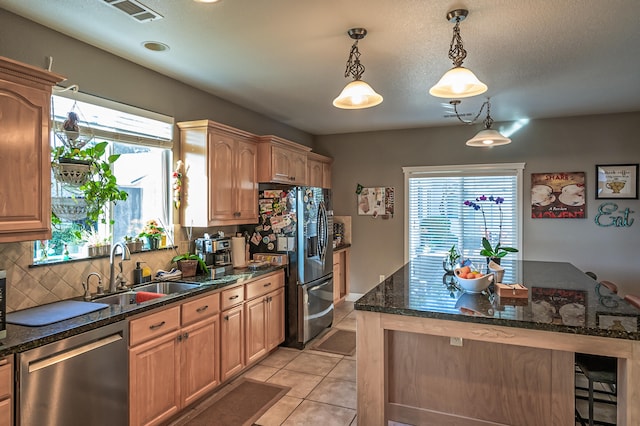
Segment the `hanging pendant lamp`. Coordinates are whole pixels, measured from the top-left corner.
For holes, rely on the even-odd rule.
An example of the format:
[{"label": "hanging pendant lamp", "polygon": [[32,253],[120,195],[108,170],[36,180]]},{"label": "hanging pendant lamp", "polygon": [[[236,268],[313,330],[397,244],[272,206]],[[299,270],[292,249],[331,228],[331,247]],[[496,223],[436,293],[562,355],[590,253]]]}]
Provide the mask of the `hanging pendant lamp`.
[{"label": "hanging pendant lamp", "polygon": [[478,95],[487,91],[487,86],[479,80],[471,70],[462,66],[462,64],[467,55],[462,42],[459,27],[459,23],[465,19],[468,14],[468,10],[464,9],[451,10],[447,15],[447,21],[455,23],[448,56],[453,62],[454,67],[445,73],[441,79],[428,92],[433,96],[444,98],[464,98]]},{"label": "hanging pendant lamp", "polygon": [[504,145],[511,143],[511,139],[502,135],[499,131],[490,128],[494,122],[490,114],[490,98],[488,98],[482,105],[477,115],[472,120],[468,121],[464,120],[457,111],[457,106],[462,102],[459,100],[453,100],[449,102],[454,108],[455,114],[459,121],[465,124],[471,125],[474,124],[481,114],[484,108],[487,107],[487,113],[486,117],[483,121],[485,128],[476,134],[473,138],[469,139],[466,143],[467,146],[478,147],[486,147]]},{"label": "hanging pendant lamp", "polygon": [[361,79],[363,73],[366,68],[361,64],[359,59],[360,55],[358,48],[358,41],[364,38],[368,32],[363,28],[353,28],[348,31],[348,35],[355,40],[350,52],[346,66],[345,77],[353,77],[354,81],[347,84],[338,97],[334,99],[333,104],[335,107],[343,109],[362,109],[372,107],[379,104],[383,101],[383,97],[374,90],[371,86]]}]

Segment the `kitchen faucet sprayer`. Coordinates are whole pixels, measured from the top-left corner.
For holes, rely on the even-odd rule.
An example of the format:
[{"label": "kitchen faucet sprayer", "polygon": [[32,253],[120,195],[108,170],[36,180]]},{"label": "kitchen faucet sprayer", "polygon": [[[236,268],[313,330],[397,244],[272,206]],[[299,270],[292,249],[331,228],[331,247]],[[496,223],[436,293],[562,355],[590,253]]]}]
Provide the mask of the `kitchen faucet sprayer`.
[{"label": "kitchen faucet sprayer", "polygon": [[[123,274],[122,261],[130,260],[131,256],[128,248],[124,242],[116,242],[112,247],[110,255],[110,273],[109,292],[114,293],[116,289],[126,287],[126,279]],[[121,250],[121,254],[120,271],[117,276],[118,277],[114,276],[114,254],[119,246]]]}]

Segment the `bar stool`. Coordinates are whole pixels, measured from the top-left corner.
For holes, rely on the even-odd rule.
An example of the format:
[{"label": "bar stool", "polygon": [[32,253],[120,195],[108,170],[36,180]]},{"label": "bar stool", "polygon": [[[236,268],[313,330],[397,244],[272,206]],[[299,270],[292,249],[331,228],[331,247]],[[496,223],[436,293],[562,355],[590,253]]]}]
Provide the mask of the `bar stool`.
[{"label": "bar stool", "polygon": [[[575,358],[576,365],[588,380],[588,388],[576,386],[576,390],[588,390],[588,398],[576,395],[576,399],[587,399],[589,409],[588,422],[589,426],[597,425],[614,426],[615,423],[594,420],[594,402],[616,405],[616,401],[594,397],[594,394],[608,395],[617,397],[617,389],[616,385],[617,373],[617,358],[576,353]],[[611,385],[612,391],[600,390],[594,390],[594,384],[595,382]],[[581,424],[584,425],[584,420],[579,413],[576,406],[576,415]]]},{"label": "bar stool", "polygon": [[624,300],[635,307],[635,308],[640,309],[640,296],[629,294],[628,294],[624,296]]}]

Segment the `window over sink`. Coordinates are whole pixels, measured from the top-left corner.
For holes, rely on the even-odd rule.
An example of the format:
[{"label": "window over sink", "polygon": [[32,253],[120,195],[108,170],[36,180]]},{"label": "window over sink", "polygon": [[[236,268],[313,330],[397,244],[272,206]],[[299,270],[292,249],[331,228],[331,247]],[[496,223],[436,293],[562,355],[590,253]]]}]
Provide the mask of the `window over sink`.
[{"label": "window over sink", "polygon": [[[107,202],[100,220],[88,220],[76,214],[60,214],[60,222],[52,225],[52,239],[34,242],[33,265],[64,262],[109,254],[109,247],[112,242],[127,241],[134,251],[151,249],[147,238],[136,239],[151,221],[164,230],[159,247],[172,244],[171,172],[174,118],[77,92],[64,92],[52,96],[52,134],[50,138],[53,152],[60,147],[87,149],[107,141],[103,159],[119,154],[118,160],[110,164],[110,168],[117,181],[117,189],[126,193],[126,201]],[[71,186],[61,183],[52,166],[52,205],[60,199],[73,201],[85,195],[73,181]],[[77,133],[64,132],[70,118],[77,118]]]}]

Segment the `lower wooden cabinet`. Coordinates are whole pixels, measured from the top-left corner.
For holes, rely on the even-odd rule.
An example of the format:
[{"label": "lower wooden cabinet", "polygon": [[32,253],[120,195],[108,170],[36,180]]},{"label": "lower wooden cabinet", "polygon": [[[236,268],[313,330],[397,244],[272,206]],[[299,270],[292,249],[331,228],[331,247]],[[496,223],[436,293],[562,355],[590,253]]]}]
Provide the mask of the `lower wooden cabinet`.
[{"label": "lower wooden cabinet", "polygon": [[9,355],[3,358],[0,358],[0,426],[9,426],[13,425],[13,384],[14,370],[13,355]]},{"label": "lower wooden cabinet", "polygon": [[244,340],[244,305],[239,305],[222,312],[221,317],[221,380],[224,381],[239,372],[245,367],[244,354],[245,349]]},{"label": "lower wooden cabinet", "polygon": [[350,257],[350,250],[348,247],[334,251],[333,256],[333,273],[334,285],[333,300],[334,304],[344,300],[349,293],[349,279]]},{"label": "lower wooden cabinet", "polygon": [[[162,423],[199,398],[220,384],[219,359],[220,330],[219,325],[219,294],[214,294],[186,302],[180,305],[130,321],[130,425],[154,425]],[[154,336],[149,340],[148,335]]]}]

